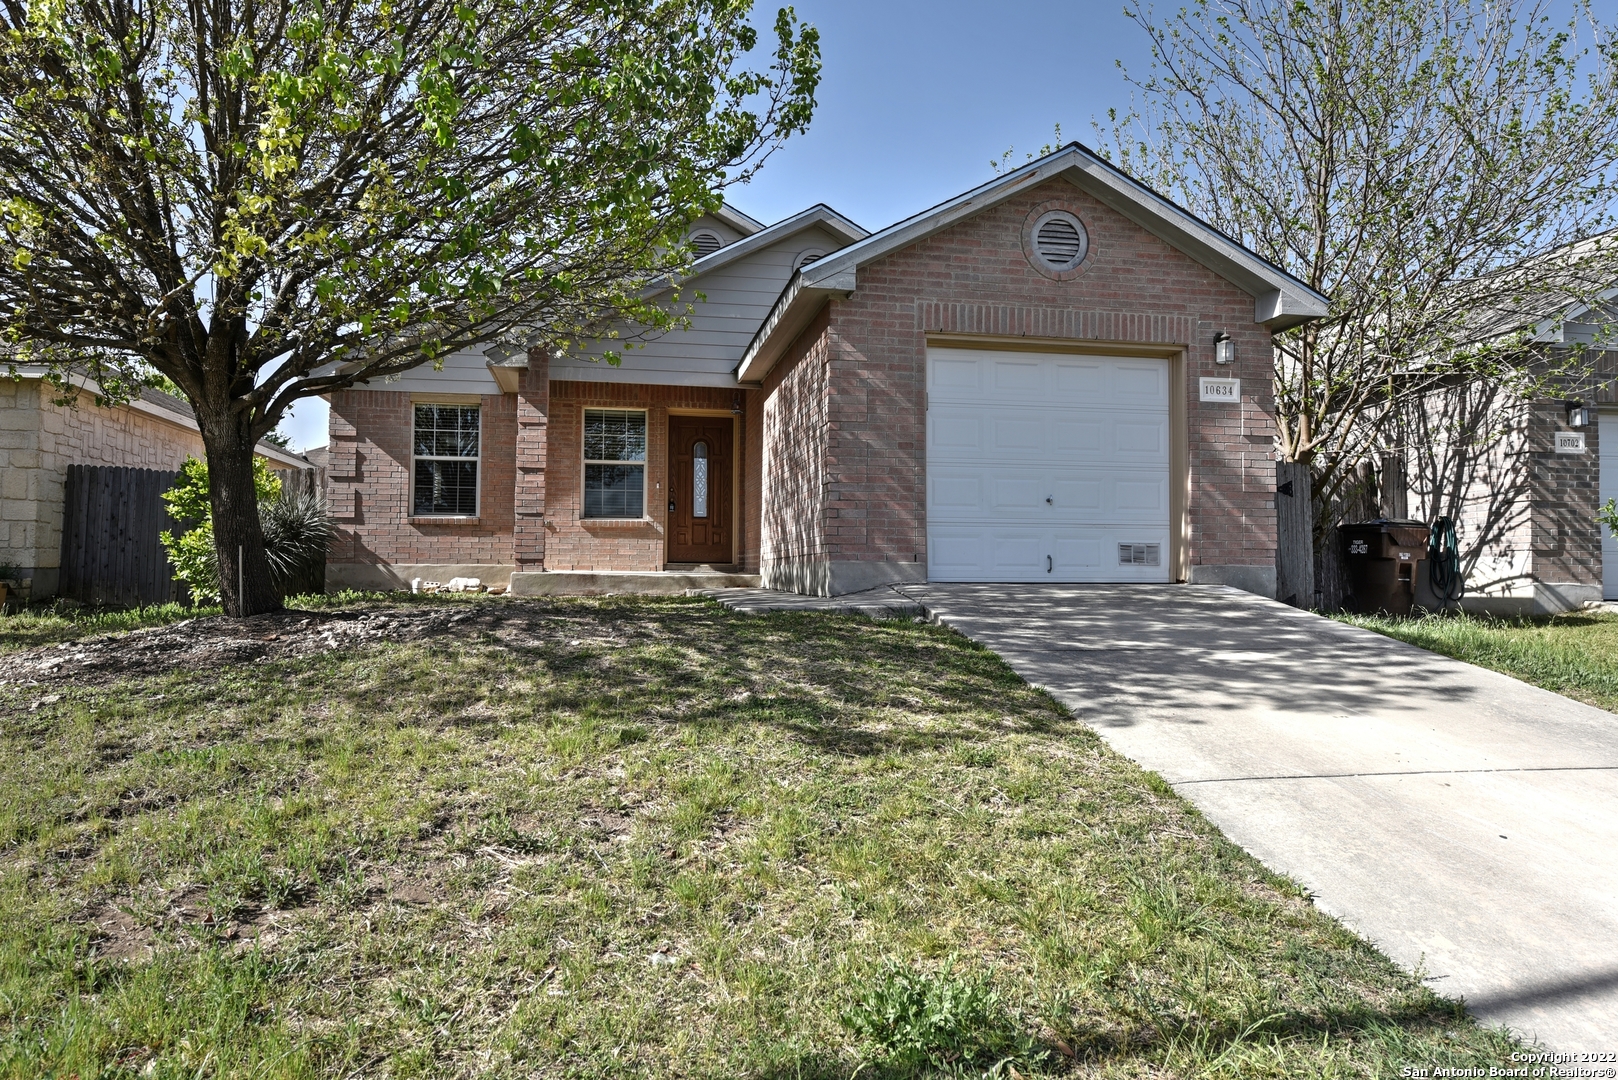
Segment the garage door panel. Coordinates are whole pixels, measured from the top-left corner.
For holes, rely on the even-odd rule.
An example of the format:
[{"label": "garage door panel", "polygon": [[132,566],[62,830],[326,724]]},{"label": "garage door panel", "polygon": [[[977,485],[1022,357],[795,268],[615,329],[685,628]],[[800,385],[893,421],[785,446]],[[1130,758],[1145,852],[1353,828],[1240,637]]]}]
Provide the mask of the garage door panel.
[{"label": "garage door panel", "polygon": [[928,431],[929,447],[940,460],[981,459],[986,449],[983,437],[986,418],[978,413],[959,408],[941,408],[929,414]]},{"label": "garage door panel", "polygon": [[1039,359],[1020,359],[999,359],[993,363],[993,385],[996,392],[1002,395],[1010,395],[1018,398],[1041,394],[1046,388],[1048,366]]},{"label": "garage door panel", "polygon": [[1150,359],[944,349],[929,352],[928,475],[929,577],[941,581],[1169,581],[1170,449],[1168,363]]},{"label": "garage door panel", "polygon": [[[1168,549],[1166,531],[1148,529],[1026,529],[1011,527],[943,526],[932,532],[929,580],[938,581],[1059,582],[1162,582]],[[1148,552],[1156,561],[1123,562],[1119,552],[1127,547],[1132,560]]]},{"label": "garage door panel", "polygon": [[1015,469],[987,466],[939,466],[929,469],[929,520],[942,524],[961,524],[972,522],[1047,526],[1086,523],[1112,525],[1161,524],[1166,521],[1169,495],[1167,479],[1153,470],[1098,467],[1064,469],[1053,465]]},{"label": "garage door panel", "polygon": [[1120,458],[1146,458],[1154,461],[1167,456],[1167,436],[1166,423],[1159,421],[1120,421],[1113,424],[1114,448]]},{"label": "garage door panel", "polygon": [[1009,457],[1013,460],[1024,456],[1044,454],[1049,449],[1049,417],[1023,418],[995,414],[991,452],[998,460]]},{"label": "garage door panel", "polygon": [[963,356],[959,357],[944,357],[933,359],[929,365],[929,392],[941,396],[954,392],[974,396],[981,394],[981,363],[975,358]]},{"label": "garage door panel", "polygon": [[1139,464],[1167,468],[1169,446],[1167,419],[1139,411],[1101,416],[1048,407],[983,406],[975,410],[955,405],[934,407],[929,416],[929,462],[1002,464],[1012,466],[1044,460],[1091,464],[1100,463]]},{"label": "garage door panel", "polygon": [[1092,404],[1105,399],[1106,389],[1104,369],[1100,363],[1077,360],[1059,360],[1054,363],[1054,392],[1050,401],[1077,404]]},{"label": "garage door panel", "polygon": [[1139,361],[1135,362],[1119,362],[1114,366],[1113,401],[1120,403],[1160,405],[1166,409],[1168,403],[1167,382],[1167,364],[1161,361]]}]

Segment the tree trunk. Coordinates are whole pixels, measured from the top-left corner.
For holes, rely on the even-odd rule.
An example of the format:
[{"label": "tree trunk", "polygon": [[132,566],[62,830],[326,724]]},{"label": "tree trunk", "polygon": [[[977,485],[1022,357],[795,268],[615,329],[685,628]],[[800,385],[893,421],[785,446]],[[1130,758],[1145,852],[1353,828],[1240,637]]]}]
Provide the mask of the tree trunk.
[{"label": "tree trunk", "polygon": [[206,451],[215,544],[223,609],[228,616],[244,617],[282,609],[282,599],[274,585],[266,557],[253,474],[253,460],[256,441],[246,423],[227,408],[218,413],[196,409]]}]

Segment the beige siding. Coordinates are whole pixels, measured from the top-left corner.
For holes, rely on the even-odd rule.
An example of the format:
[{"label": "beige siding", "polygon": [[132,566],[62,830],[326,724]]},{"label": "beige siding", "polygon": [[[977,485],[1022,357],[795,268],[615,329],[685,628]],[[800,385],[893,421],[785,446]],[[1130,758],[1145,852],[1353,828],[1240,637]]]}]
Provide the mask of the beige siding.
[{"label": "beige siding", "polygon": [[[693,304],[690,327],[645,341],[643,347],[625,348],[623,342],[594,344],[579,357],[565,358],[552,363],[552,379],[566,380],[734,387],[736,383],[733,373],[751,339],[782,292],[802,254],[810,249],[830,253],[846,243],[818,226],[811,226],[741,259],[691,280],[682,291],[682,301]],[[615,368],[598,359],[610,348],[622,357],[621,365]]]}]

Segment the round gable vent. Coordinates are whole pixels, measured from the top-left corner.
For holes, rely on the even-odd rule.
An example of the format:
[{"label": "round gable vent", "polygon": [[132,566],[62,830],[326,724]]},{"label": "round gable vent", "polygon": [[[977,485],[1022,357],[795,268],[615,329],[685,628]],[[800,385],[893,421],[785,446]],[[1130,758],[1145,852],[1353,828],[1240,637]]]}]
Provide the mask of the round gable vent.
[{"label": "round gable vent", "polygon": [[700,231],[692,234],[690,238],[690,244],[696,258],[702,258],[712,254],[717,251],[723,246],[723,242],[718,235],[710,231]]},{"label": "round gable vent", "polygon": [[1088,237],[1083,225],[1076,216],[1065,211],[1053,210],[1041,216],[1037,221],[1033,230],[1033,247],[1039,259],[1049,268],[1056,271],[1072,270],[1082,262],[1088,250]]},{"label": "round gable vent", "polygon": [[800,254],[795,264],[795,269],[800,269],[811,264],[823,257],[827,253],[818,249],[809,249]]}]

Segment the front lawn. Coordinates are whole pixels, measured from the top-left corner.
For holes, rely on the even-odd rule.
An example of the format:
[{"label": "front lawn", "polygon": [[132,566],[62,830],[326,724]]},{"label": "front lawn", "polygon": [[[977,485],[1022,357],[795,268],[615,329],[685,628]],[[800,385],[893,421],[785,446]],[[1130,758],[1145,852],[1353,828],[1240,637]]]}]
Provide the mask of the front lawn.
[{"label": "front lawn", "polygon": [[1514,1044],[1478,1027],[1227,842],[1156,777],[1139,770],[986,651],[940,627],[822,615],[733,616],[701,600],[355,602],[242,622],[209,618],[95,642],[35,625],[18,639],[0,622],[0,1076],[113,1077],[890,1077],[943,1074],[1018,1076],[1395,1076],[1402,1065],[1501,1066]]},{"label": "front lawn", "polygon": [[1495,619],[1465,615],[1394,618],[1383,616],[1340,616],[1345,621],[1447,656],[1485,667],[1604,709],[1618,711],[1618,615],[1581,611],[1541,619]]}]

